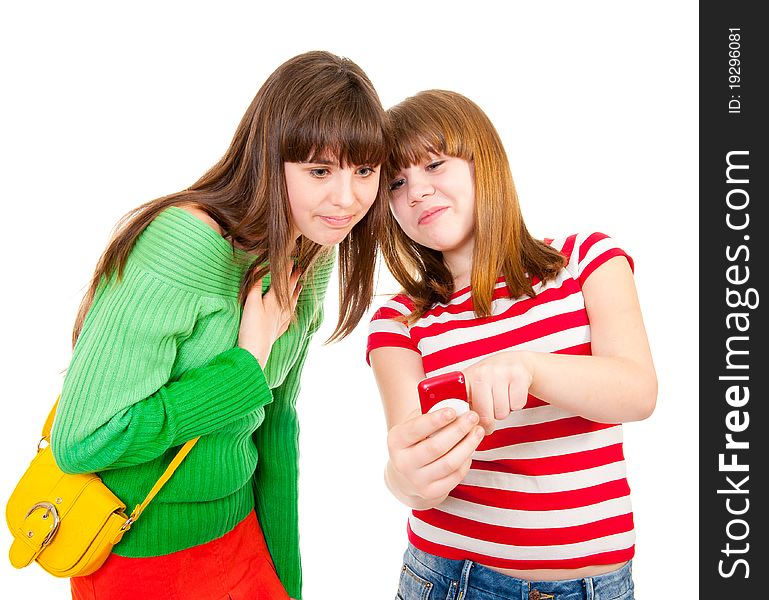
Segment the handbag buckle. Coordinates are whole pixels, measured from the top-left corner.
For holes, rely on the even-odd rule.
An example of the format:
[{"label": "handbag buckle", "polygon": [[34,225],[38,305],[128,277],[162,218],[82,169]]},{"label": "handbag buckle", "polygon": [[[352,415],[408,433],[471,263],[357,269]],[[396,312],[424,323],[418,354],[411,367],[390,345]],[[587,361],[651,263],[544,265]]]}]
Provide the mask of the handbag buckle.
[{"label": "handbag buckle", "polygon": [[25,519],[29,517],[35,510],[43,509],[46,511],[41,518],[46,519],[51,515],[53,518],[53,522],[50,529],[40,546],[41,549],[46,547],[53,538],[58,529],[60,522],[60,518],[57,509],[52,503],[43,501],[37,503],[31,507],[25,516]]},{"label": "handbag buckle", "polygon": [[121,531],[127,531],[131,526],[136,519],[136,516],[132,515],[131,515],[120,528]]}]

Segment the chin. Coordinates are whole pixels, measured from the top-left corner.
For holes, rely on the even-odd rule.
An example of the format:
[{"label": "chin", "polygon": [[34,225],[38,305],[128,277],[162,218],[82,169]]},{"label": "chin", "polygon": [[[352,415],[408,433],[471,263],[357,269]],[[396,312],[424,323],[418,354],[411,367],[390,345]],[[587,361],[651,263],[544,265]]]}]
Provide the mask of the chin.
[{"label": "chin", "polygon": [[422,241],[417,240],[418,243],[432,250],[439,252],[443,252],[452,250],[455,246],[450,243],[431,239]]},{"label": "chin", "polygon": [[323,246],[334,246],[342,242],[345,238],[349,234],[350,230],[342,230],[328,231],[321,232],[311,232],[304,236],[313,242]]}]

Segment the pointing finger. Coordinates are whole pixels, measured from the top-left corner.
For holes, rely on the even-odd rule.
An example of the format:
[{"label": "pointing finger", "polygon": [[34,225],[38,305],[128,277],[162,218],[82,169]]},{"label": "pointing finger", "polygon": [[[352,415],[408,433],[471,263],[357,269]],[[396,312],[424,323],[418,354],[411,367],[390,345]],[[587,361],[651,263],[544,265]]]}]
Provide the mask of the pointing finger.
[{"label": "pointing finger", "polygon": [[494,401],[492,391],[489,385],[479,380],[474,380],[470,382],[470,406],[480,417],[479,424],[483,427],[487,434],[492,432],[495,424],[494,405]]}]

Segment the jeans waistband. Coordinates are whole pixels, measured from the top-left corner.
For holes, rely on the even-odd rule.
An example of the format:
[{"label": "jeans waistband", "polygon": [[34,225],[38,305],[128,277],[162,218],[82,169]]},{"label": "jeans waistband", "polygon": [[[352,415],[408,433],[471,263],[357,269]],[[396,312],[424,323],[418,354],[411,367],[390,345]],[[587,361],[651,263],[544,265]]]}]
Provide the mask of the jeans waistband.
[{"label": "jeans waistband", "polygon": [[457,560],[447,559],[424,552],[410,544],[406,553],[419,563],[434,573],[472,588],[493,592],[501,599],[562,600],[588,600],[619,597],[633,589],[632,576],[632,561],[614,571],[596,576],[566,580],[548,581],[523,580],[509,576],[469,560]]}]

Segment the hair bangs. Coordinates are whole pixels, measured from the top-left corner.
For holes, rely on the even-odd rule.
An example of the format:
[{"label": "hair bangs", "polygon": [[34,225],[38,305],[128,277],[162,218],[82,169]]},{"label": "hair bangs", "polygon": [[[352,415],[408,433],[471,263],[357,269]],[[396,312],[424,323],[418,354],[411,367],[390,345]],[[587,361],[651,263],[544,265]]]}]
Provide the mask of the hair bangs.
[{"label": "hair bangs", "polygon": [[443,154],[447,154],[445,149],[446,145],[443,136],[432,131],[426,135],[421,135],[422,132],[416,132],[412,131],[397,138],[390,156],[390,168],[396,172],[418,163],[428,160],[430,155]]},{"label": "hair bangs", "polygon": [[462,123],[455,119],[449,107],[443,106],[445,99],[435,94],[421,94],[407,99],[388,111],[393,129],[394,142],[389,161],[391,170],[398,171],[412,165],[429,160],[430,156],[441,154],[462,158],[469,161],[473,159],[474,154],[467,138],[463,133],[466,129]]},{"label": "hair bangs", "polygon": [[311,162],[338,161],[341,167],[364,165],[379,166],[386,160],[390,144],[386,122],[380,110],[373,106],[368,106],[357,98],[344,102],[338,102],[330,106],[319,106],[304,118],[295,120],[292,127],[285,128],[281,142],[281,153],[285,162]]}]

